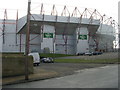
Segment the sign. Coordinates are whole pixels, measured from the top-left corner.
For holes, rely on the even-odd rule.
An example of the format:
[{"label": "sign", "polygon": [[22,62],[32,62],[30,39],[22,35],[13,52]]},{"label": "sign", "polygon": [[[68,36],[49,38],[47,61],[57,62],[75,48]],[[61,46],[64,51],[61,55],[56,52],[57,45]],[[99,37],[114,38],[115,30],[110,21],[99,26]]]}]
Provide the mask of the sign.
[{"label": "sign", "polygon": [[53,33],[44,33],[44,38],[53,38]]},{"label": "sign", "polygon": [[83,40],[87,40],[87,35],[80,35],[79,34],[78,39]]}]

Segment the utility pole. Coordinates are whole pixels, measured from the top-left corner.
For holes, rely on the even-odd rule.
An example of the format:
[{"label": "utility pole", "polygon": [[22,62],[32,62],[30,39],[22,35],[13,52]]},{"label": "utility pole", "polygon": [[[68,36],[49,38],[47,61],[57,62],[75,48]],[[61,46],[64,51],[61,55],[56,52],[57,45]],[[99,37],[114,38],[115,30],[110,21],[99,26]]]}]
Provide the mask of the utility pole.
[{"label": "utility pole", "polygon": [[28,80],[29,79],[28,74],[29,76],[28,65],[28,57],[29,51],[29,47],[30,33],[30,16],[31,18],[30,14],[30,10],[31,0],[28,0],[28,5],[27,18],[27,23],[26,36],[26,40],[25,53],[26,57],[25,62],[25,80]]},{"label": "utility pole", "polygon": [[118,47],[118,52],[120,52],[120,0],[118,3],[118,44],[119,42]]}]

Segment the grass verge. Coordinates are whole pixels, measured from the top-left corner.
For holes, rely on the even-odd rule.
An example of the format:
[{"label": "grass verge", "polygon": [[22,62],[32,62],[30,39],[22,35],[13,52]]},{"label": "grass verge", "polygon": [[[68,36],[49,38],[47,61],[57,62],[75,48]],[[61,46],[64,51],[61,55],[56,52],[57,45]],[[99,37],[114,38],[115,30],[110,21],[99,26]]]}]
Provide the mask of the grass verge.
[{"label": "grass verge", "polygon": [[[102,64],[103,63],[107,64],[108,62],[108,64],[113,63],[118,63],[118,59],[105,59],[95,60],[91,60],[77,59],[55,59],[55,62],[60,63],[98,63]],[[120,61],[119,60],[119,62],[120,62]]]},{"label": "grass verge", "polygon": [[[40,56],[43,57],[49,57],[56,58],[55,61],[55,62],[60,63],[99,63],[97,64],[101,63],[99,64],[106,63],[106,64],[109,63],[107,64],[112,63],[120,63],[120,59],[103,59],[91,60],[87,59],[89,60],[81,59],[57,59],[57,57],[63,57],[70,56],[74,56],[72,55],[60,54],[56,54],[48,53],[50,54],[40,53]],[[2,54],[3,56],[1,57],[10,57],[8,58],[12,57],[10,58],[14,57],[19,58],[20,57],[24,57],[24,54],[22,53],[4,53]],[[118,62],[118,60],[119,60],[119,61]]]},{"label": "grass verge", "polygon": [[62,54],[57,54],[47,53],[49,54],[45,53],[40,53],[40,56],[43,57],[50,57],[54,58],[61,57],[72,56],[74,55]]}]

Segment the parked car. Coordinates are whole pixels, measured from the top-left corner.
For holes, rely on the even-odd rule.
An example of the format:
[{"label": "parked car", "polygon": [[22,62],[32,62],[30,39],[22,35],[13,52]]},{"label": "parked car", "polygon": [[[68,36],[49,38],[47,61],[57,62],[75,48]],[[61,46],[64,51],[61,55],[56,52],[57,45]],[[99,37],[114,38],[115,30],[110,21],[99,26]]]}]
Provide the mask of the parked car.
[{"label": "parked car", "polygon": [[90,55],[88,56],[96,55],[100,55],[104,53],[100,52],[95,51],[97,52],[92,52],[80,53],[76,54],[79,56],[80,55]]},{"label": "parked car", "polygon": [[93,52],[93,55],[100,55],[104,53],[101,52]]},{"label": "parked car", "polygon": [[54,63],[54,62],[53,58],[49,57],[41,57],[41,62],[44,63]]},{"label": "parked car", "polygon": [[91,55],[94,55],[90,52],[86,52],[85,55],[93,56]]},{"label": "parked car", "polygon": [[78,53],[77,55],[79,56],[80,55],[85,55],[85,53]]}]

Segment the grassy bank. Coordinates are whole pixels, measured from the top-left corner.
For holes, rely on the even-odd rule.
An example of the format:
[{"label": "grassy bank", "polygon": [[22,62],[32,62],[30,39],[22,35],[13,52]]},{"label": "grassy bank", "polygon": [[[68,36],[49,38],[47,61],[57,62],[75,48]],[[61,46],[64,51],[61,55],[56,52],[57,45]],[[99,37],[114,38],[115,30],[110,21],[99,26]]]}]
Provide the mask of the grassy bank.
[{"label": "grassy bank", "polygon": [[49,54],[44,53],[40,53],[40,56],[43,57],[50,57],[54,58],[61,57],[72,56],[74,55],[62,54],[57,54],[47,53]]},{"label": "grassy bank", "polygon": [[[47,53],[49,54],[45,53],[40,53],[39,55],[42,57],[50,57],[54,58],[61,57],[72,56],[74,55],[62,54],[57,54]],[[2,56],[5,57],[3,56],[10,57],[19,57],[24,56],[24,53],[3,53]]]},{"label": "grassy bank", "polygon": [[[89,59],[85,60],[87,59],[59,59],[56,57],[63,57],[70,56],[74,56],[72,55],[60,54],[56,54],[48,53],[50,54],[40,53],[40,56],[43,57],[51,57],[56,58],[55,61],[55,62],[60,63],[116,63],[120,62],[120,61],[117,61],[120,59],[97,59],[95,60]],[[24,55],[23,53],[4,53],[2,54],[3,56],[1,57],[12,57],[10,58],[15,57],[19,58],[20,56],[20,58],[25,56]]]},{"label": "grassy bank", "polygon": [[[105,59],[95,60],[91,60],[77,59],[55,59],[55,62],[60,63],[101,63],[99,64],[106,63],[106,64],[109,63],[107,64],[112,63],[118,63],[118,59]],[[119,62],[120,62],[120,61],[119,60]]]}]

